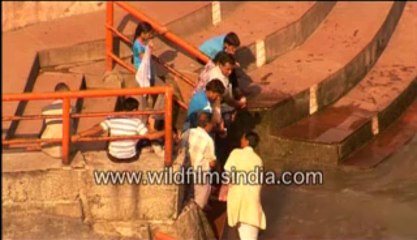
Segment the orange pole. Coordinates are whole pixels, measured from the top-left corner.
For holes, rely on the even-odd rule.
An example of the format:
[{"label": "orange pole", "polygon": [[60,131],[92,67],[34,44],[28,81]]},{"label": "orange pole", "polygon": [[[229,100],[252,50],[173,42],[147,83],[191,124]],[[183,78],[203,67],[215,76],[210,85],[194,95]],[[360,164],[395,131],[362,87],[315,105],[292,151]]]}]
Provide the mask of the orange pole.
[{"label": "orange pole", "polygon": [[201,61],[205,63],[206,63],[210,60],[209,57],[204,54],[191,44],[186,41],[173,33],[169,31],[165,32],[165,27],[164,27],[159,23],[144,14],[136,9],[125,3],[120,2],[116,2],[117,5],[125,10],[136,18],[142,21],[145,21],[152,25],[153,28],[159,33],[167,39],[174,43],[187,52]]},{"label": "orange pole", "polygon": [[[155,86],[157,87],[140,88],[118,89],[105,89],[93,90],[75,91],[58,93],[54,92],[44,93],[28,93],[2,94],[2,101],[17,101],[40,100],[60,99],[65,98],[75,98],[98,97],[105,97],[120,96],[131,95],[154,94],[162,94],[165,92],[165,88],[172,88],[169,86]],[[182,108],[187,109],[187,105],[179,100],[175,100]]]},{"label": "orange pole", "polygon": [[124,35],[112,26],[110,26],[106,24],[106,27],[109,29],[114,33],[120,38],[124,41],[131,46],[132,45],[132,41],[126,36]]},{"label": "orange pole", "polygon": [[135,68],[130,65],[129,65],[115,55],[111,52],[108,52],[108,57],[109,55],[112,59],[125,68],[130,72],[133,74],[137,73],[136,72]]},{"label": "orange pole", "polygon": [[63,114],[62,118],[63,124],[63,132],[62,137],[63,135],[62,142],[62,158],[63,164],[68,165],[69,163],[69,159],[70,139],[70,107],[70,99],[68,98],[64,98],[63,101]]},{"label": "orange pole", "polygon": [[[140,115],[163,115],[165,111],[157,111],[153,110],[151,111],[139,111],[117,112],[92,112],[75,114],[71,114],[72,119],[73,118],[80,118],[84,117],[89,118],[108,116],[118,116],[133,115],[131,116]],[[2,117],[2,121],[24,120],[35,120],[53,118],[60,118],[63,116],[61,115],[27,115],[23,116],[6,116]]]},{"label": "orange pole", "polygon": [[172,165],[172,149],[173,141],[172,126],[173,122],[172,117],[172,106],[173,94],[173,90],[174,89],[170,88],[166,90],[165,95],[165,161],[164,163],[166,167],[168,167]]},{"label": "orange pole", "polygon": [[181,73],[177,71],[177,70],[162,62],[158,57],[154,56],[152,56],[153,60],[162,66],[170,72],[176,76],[180,78],[192,87],[195,87],[196,84],[190,79],[185,76]]},{"label": "orange pole", "polygon": [[62,139],[61,138],[58,138],[54,139],[20,139],[6,140],[2,140],[2,145],[20,145],[24,144],[33,145],[33,144],[46,142],[47,143],[62,143]]},{"label": "orange pole", "polygon": [[[112,1],[108,1],[106,4],[106,26],[113,26],[113,12],[114,8],[113,3]],[[106,52],[109,53],[109,52],[112,53],[113,51],[113,33],[111,29],[107,28],[106,29]],[[106,59],[106,71],[112,71],[113,67],[113,59],[109,56],[107,54]]]},{"label": "orange pole", "polygon": [[[61,142],[62,144],[62,139],[60,138],[54,138],[50,139],[22,139],[4,140],[2,141],[2,145],[34,145],[34,144],[46,142],[47,143],[57,143]],[[133,136],[116,136],[96,137],[83,137],[78,139],[74,141],[71,140],[70,142],[84,142],[99,141],[120,140],[139,139],[143,139],[146,137],[139,135],[135,135]]]},{"label": "orange pole", "polygon": [[40,100],[46,100],[68,98],[104,97],[121,96],[132,95],[155,94],[164,94],[167,88],[168,89],[172,87],[168,86],[154,86],[156,87],[138,88],[112,89],[104,89],[88,90],[76,91],[64,92],[56,93],[58,92],[36,93],[16,93],[6,94],[8,93],[2,95],[2,101],[17,101]]}]

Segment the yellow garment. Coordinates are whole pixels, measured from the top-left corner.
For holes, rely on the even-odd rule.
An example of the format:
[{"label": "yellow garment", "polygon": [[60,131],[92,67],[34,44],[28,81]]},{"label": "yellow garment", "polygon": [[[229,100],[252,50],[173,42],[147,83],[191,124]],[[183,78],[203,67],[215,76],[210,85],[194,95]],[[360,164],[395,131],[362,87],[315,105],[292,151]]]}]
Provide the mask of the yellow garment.
[{"label": "yellow garment", "polygon": [[[240,184],[230,184],[227,199],[227,207],[228,225],[232,227],[236,226],[239,222],[249,224],[262,229],[266,229],[266,218],[263,210],[261,204],[260,196],[261,192],[261,185],[250,185],[249,183],[245,184],[241,180]],[[255,153],[251,147],[246,147],[243,149],[235,149],[230,155],[225,165],[224,169],[229,172],[233,169],[231,168],[234,167],[236,171],[247,171],[245,172],[255,171],[255,167],[263,167],[262,161],[259,156]]]}]

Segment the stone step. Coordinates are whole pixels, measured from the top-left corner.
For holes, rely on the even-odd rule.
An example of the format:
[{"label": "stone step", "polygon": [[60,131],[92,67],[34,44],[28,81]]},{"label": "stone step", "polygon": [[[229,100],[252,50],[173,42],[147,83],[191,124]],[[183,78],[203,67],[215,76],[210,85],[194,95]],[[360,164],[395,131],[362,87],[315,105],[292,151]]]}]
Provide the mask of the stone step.
[{"label": "stone step", "polygon": [[309,39],[296,49],[281,56],[269,64],[249,73],[249,77],[243,80],[241,84],[250,96],[248,100],[249,108],[256,111],[268,110],[270,116],[276,120],[269,128],[278,129],[286,126],[328,105],[342,96],[358,82],[362,79],[381,54],[390,37],[401,14],[404,3],[382,2],[338,2],[324,21]]},{"label": "stone step", "polygon": [[[109,160],[105,151],[92,151],[84,154],[78,153],[70,166],[63,166],[60,160],[50,158],[40,152],[29,154],[21,152],[4,154],[2,161],[5,166],[2,170],[2,188],[4,192],[2,199],[7,213],[21,212],[31,213],[36,211],[58,217],[71,217],[89,225],[97,234],[131,237],[138,239],[149,239],[149,232],[155,229],[165,229],[174,222],[180,211],[180,203],[182,192],[182,187],[174,184],[150,184],[149,179],[146,185],[145,181],[147,172],[163,172],[163,159],[152,153],[141,153],[139,160],[131,163],[115,163]],[[142,170],[142,181],[122,184],[102,183],[97,182],[96,172],[114,171],[120,174],[137,173]]]},{"label": "stone step", "polygon": [[395,153],[411,140],[416,135],[417,129],[417,101],[415,100],[404,113],[383,132],[377,136],[370,142],[354,153],[343,161],[342,166],[350,168],[354,168],[365,169],[374,168]]},{"label": "stone step", "polygon": [[[63,82],[67,84],[72,91],[76,91],[85,88],[84,76],[81,74],[66,73],[48,72],[44,72],[39,74],[34,83],[33,92],[39,93],[46,92],[53,92],[56,84]],[[38,138],[42,130],[43,120],[23,120],[19,121],[13,121],[10,126],[8,136],[12,138]],[[20,102],[18,108],[22,109],[20,116],[31,115],[38,115],[42,113],[42,108],[49,104],[54,100],[36,100],[25,102]],[[71,105],[79,109],[81,102],[75,99],[71,101]]]},{"label": "stone step", "polygon": [[[240,36],[242,48],[237,51],[237,57],[243,68],[248,70],[256,67],[257,52],[256,49],[256,41],[265,41],[265,52],[259,52],[260,57],[265,57],[265,61],[270,61],[279,55],[294,48],[303,42],[313,31],[320,23],[335,4],[323,3],[319,2],[291,3],[282,2],[268,3],[263,3],[247,3],[243,4],[234,11],[232,15],[226,16],[220,24],[208,27],[194,34],[187,38],[188,41],[197,47],[209,38],[232,31],[236,32]],[[161,58],[169,62],[175,60],[175,64],[181,69],[194,69],[194,61],[183,54],[175,52],[175,48],[161,49]],[[242,20],[241,16],[250,16],[251,17]]]},{"label": "stone step", "polygon": [[[410,3],[406,5],[405,9],[393,35],[387,47],[371,70],[360,83],[356,85],[353,89],[331,106],[281,130],[273,132],[278,136],[294,143],[300,142],[310,145],[309,150],[303,150],[303,154],[308,155],[309,151],[318,152],[328,151],[333,153],[329,158],[311,153],[316,158],[312,161],[320,161],[335,164],[341,161],[354,151],[362,146],[374,136],[385,130],[417,97],[417,44],[417,29],[413,27],[417,25],[417,4]],[[297,149],[289,147],[288,151]]]},{"label": "stone step", "polygon": [[[232,31],[236,32],[239,36],[241,40],[241,47],[236,54],[237,59],[245,71],[256,68],[257,58],[264,58],[264,62],[271,61],[278,56],[298,46],[307,39],[321,22],[334,5],[333,3],[311,2],[300,2],[296,3],[282,2],[278,2],[270,3],[264,2],[262,3],[246,3],[242,4],[233,11],[233,14],[226,15],[218,25],[207,27],[188,36],[186,40],[197,47],[209,38]],[[198,75],[202,69],[202,65],[186,54],[171,45],[164,47],[154,53],[164,62],[189,76],[196,83],[198,79]],[[184,101],[188,102],[194,87],[184,83],[180,80],[178,84],[181,90]],[[256,43],[259,40],[264,42],[264,49],[257,53]],[[243,20],[241,16],[250,16],[250,17]]]}]

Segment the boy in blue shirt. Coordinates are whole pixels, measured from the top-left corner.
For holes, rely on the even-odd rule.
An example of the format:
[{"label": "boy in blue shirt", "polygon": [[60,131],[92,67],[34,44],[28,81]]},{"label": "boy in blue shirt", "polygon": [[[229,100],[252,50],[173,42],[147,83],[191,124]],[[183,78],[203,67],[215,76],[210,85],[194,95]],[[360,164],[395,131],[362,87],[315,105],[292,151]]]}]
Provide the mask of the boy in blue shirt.
[{"label": "boy in blue shirt", "polygon": [[145,53],[145,49],[151,39],[152,39],[153,35],[153,29],[151,25],[149,23],[145,22],[140,22],[137,27],[135,31],[135,34],[133,40],[134,42],[132,47],[133,55],[133,63],[135,67],[136,71],[138,69],[142,61],[143,54]]},{"label": "boy in blue shirt", "polygon": [[229,32],[229,33],[214,37],[206,41],[201,45],[200,44],[199,50],[201,51],[212,59],[216,56],[216,54],[224,50],[227,53],[234,55],[236,51],[236,50],[240,45],[240,40],[237,35],[237,34],[233,32]]},{"label": "boy in blue shirt", "polygon": [[222,95],[224,94],[225,88],[222,82],[217,79],[210,81],[206,86],[206,91],[199,91],[194,94],[191,99],[188,107],[187,118],[184,128],[184,130],[196,127],[197,121],[197,113],[203,111],[211,113],[213,112],[211,105],[217,101],[221,101]]}]

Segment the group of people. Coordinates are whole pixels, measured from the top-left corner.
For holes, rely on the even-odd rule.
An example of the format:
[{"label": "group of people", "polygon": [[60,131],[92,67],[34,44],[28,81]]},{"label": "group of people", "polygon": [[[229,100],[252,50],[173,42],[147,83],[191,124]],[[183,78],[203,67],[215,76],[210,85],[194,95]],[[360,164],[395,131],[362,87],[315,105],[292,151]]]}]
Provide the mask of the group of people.
[{"label": "group of people", "polygon": [[[230,173],[234,171],[243,171],[248,172],[253,171],[257,167],[262,167],[262,159],[253,151],[259,142],[259,137],[254,131],[246,131],[241,134],[239,143],[226,142],[227,144],[240,147],[231,150],[224,159],[216,153],[216,147],[226,147],[215,143],[215,139],[227,137],[229,128],[235,120],[237,112],[246,107],[247,102],[239,87],[236,71],[239,65],[235,58],[235,53],[240,45],[240,41],[236,33],[232,32],[209,39],[198,48],[212,59],[204,68],[199,77],[199,81],[189,104],[186,123],[183,130],[182,143],[186,148],[187,156],[193,169],[204,171],[225,171]],[[257,239],[259,229],[266,229],[265,215],[261,206],[260,195],[261,186],[241,183],[232,183],[227,186],[227,216],[229,226],[237,228],[240,239]],[[208,208],[212,185],[208,182],[194,184],[194,200],[199,207],[203,209]]]},{"label": "group of people", "polygon": [[[231,32],[209,39],[198,48],[212,60],[204,66],[192,97],[189,103],[186,120],[182,128],[175,131],[176,144],[186,152],[185,156],[193,169],[199,169],[205,171],[252,171],[257,167],[262,167],[262,159],[253,151],[259,141],[259,137],[254,131],[247,131],[242,134],[239,144],[234,142],[233,146],[241,146],[232,150],[226,159],[217,159],[215,139],[224,138],[228,135],[228,128],[233,122],[238,111],[246,108],[246,99],[239,88],[236,69],[240,67],[235,58],[235,52],[240,46],[240,40],[236,33]],[[227,210],[228,222],[231,227],[237,227],[241,239],[257,239],[258,230],[266,227],[265,217],[260,200],[261,185],[245,185],[241,184],[230,184],[227,195]],[[109,118],[96,125],[73,136],[74,141],[81,137],[93,136],[105,132],[109,132],[111,136],[127,136],[142,135],[148,142],[161,144],[165,132],[156,126],[157,119],[154,115],[147,118],[140,118],[133,116],[118,116]],[[138,24],[134,37],[132,61],[137,71],[136,79],[140,87],[146,87],[154,85],[152,64],[150,58],[153,45],[151,40],[153,36],[153,27],[148,23],[142,22]],[[116,140],[110,142],[108,148],[108,158],[115,162],[131,162],[139,159],[139,152],[144,141],[132,140]],[[146,108],[157,108],[156,100],[149,96],[145,97],[126,97],[121,104],[120,111],[135,111]],[[203,210],[209,209],[208,204],[212,189],[210,183],[203,184],[199,183],[193,185],[192,199]],[[69,90],[68,86],[61,84],[55,91],[65,91]],[[48,145],[42,148],[49,154]],[[61,157],[59,152],[55,148],[56,157]],[[43,132],[42,136],[51,137],[47,133]],[[46,122],[49,127],[54,125]],[[51,114],[57,114],[56,110]],[[59,130],[55,131],[59,135]]]}]

